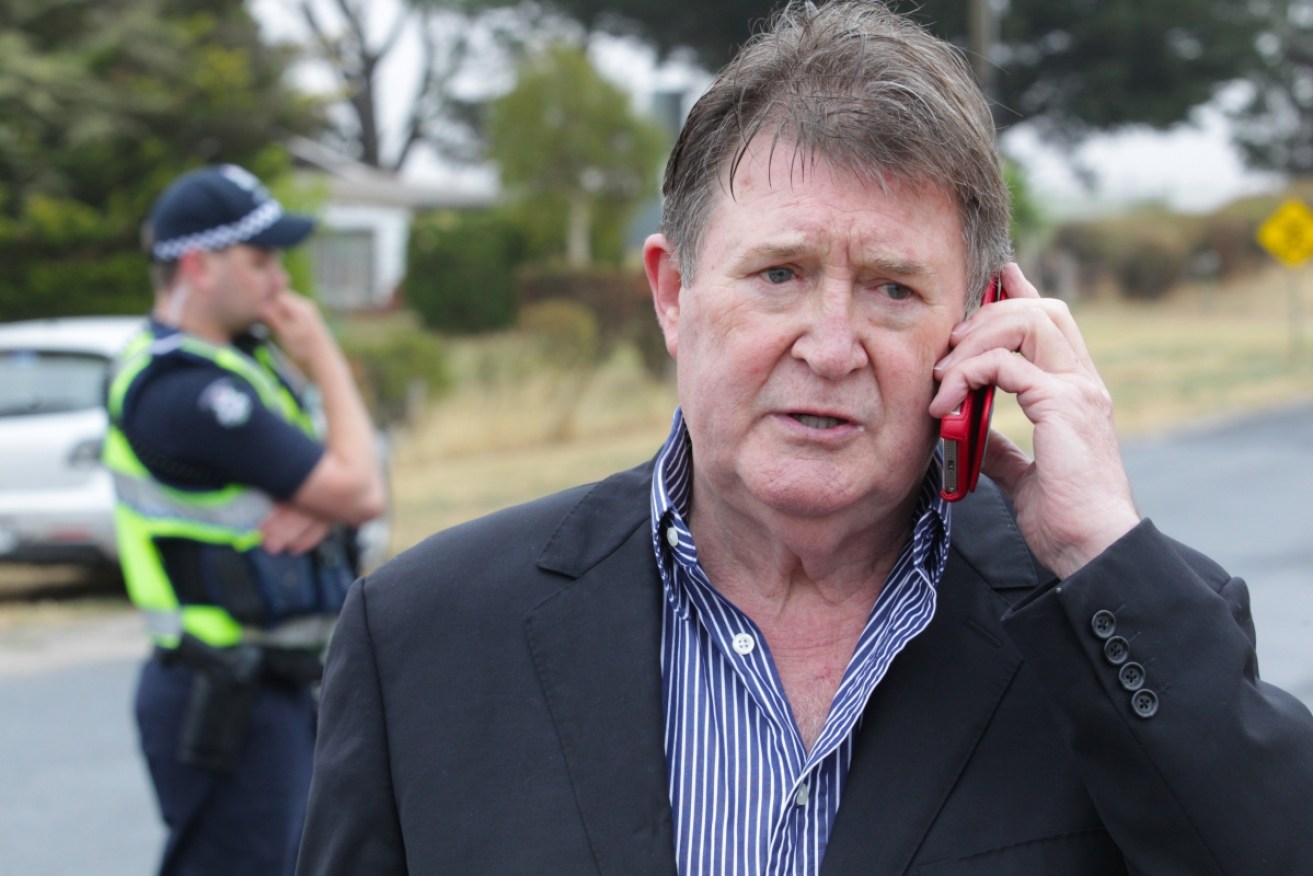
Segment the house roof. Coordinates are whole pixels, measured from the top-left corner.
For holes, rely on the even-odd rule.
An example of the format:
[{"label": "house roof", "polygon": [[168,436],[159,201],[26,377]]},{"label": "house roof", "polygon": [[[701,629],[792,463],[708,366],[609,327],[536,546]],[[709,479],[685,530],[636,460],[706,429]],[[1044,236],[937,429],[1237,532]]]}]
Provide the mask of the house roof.
[{"label": "house roof", "polygon": [[388,206],[421,209],[486,206],[495,202],[497,195],[495,183],[488,182],[479,174],[467,174],[464,178],[442,181],[403,179],[395,174],[368,166],[325,145],[309,139],[298,137],[286,144],[294,159],[295,172],[327,180],[331,201],[340,205]]}]

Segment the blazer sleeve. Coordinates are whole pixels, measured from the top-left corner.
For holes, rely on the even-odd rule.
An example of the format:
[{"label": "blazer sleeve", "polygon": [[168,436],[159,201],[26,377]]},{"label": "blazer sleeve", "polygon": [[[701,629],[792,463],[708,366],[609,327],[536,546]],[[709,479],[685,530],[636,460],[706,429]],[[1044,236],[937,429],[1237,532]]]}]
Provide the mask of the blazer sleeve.
[{"label": "blazer sleeve", "polygon": [[319,727],[307,816],[296,872],[300,876],[392,876],[407,873],[404,847],[393,794],[385,710],[369,622],[363,579],[350,589],[330,646],[321,697]]},{"label": "blazer sleeve", "polygon": [[1088,566],[1020,602],[1003,618],[1006,631],[1038,676],[1093,800],[1132,873],[1249,876],[1313,873],[1313,836],[1308,820],[1313,808],[1313,717],[1299,700],[1259,679],[1247,586],[1198,553],[1166,538],[1147,519]]}]

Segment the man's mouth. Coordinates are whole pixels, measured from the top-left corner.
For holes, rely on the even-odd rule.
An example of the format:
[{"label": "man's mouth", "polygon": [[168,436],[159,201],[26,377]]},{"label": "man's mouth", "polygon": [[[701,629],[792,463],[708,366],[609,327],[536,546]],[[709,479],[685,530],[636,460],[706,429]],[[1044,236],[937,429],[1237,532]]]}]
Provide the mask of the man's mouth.
[{"label": "man's mouth", "polygon": [[832,429],[846,424],[850,421],[844,419],[826,416],[822,416],[807,414],[792,414],[791,416],[800,423],[811,428],[824,429]]}]

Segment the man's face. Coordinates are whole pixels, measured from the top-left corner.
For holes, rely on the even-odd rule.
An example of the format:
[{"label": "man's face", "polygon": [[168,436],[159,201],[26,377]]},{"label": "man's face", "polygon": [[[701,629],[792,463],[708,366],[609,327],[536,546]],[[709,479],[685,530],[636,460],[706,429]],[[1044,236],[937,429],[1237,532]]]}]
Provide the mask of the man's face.
[{"label": "man's face", "polygon": [[965,246],[955,205],[946,194],[890,181],[887,192],[781,146],[773,150],[755,143],[738,169],[733,197],[722,195],[709,221],[692,284],[683,288],[661,237],[649,242],[646,259],[668,348],[677,361],[680,400],[694,447],[695,511],[710,499],[746,513],[808,517],[854,512],[866,520],[904,503],[923,477],[937,434],[937,422],[926,413],[935,388],[931,367],[946,351],[950,331],[963,317],[966,298]]},{"label": "man's face", "polygon": [[214,300],[220,322],[234,334],[247,330],[255,323],[261,321],[265,310],[281,292],[287,288],[288,280],[277,251],[242,244],[211,254],[215,292]]}]

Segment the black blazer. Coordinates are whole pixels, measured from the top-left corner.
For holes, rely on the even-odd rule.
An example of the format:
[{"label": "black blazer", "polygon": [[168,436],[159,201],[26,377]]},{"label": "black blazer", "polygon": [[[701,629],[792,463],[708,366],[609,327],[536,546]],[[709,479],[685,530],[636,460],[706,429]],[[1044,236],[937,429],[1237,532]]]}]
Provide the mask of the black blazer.
[{"label": "black blazer", "polygon": [[[988,483],[954,510],[951,553],[932,623],[896,659],[864,712],[849,780],[822,866],[822,874],[1100,876],[1111,874],[1313,875],[1313,717],[1292,697],[1257,680],[1245,584],[1144,523],[1097,560],[1060,585],[1034,562],[998,492]],[[308,818],[298,871],[302,876],[420,874],[674,874],[672,823],[664,765],[659,657],[661,583],[653,559],[649,509],[650,465],[439,533],[354,586],[330,650]],[[1142,718],[1118,674],[1129,661],[1140,665],[1157,710]]]}]

